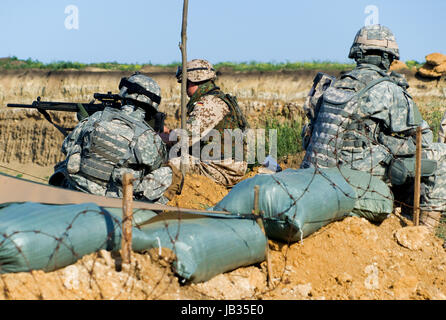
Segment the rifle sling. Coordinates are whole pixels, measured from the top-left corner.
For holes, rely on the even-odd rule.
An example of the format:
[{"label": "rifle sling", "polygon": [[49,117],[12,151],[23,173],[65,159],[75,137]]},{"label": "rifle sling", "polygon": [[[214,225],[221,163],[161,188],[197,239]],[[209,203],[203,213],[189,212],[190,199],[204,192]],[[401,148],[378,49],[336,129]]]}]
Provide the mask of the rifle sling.
[{"label": "rifle sling", "polygon": [[68,132],[62,127],[58,125],[52,121],[51,117],[46,110],[38,108],[37,109],[45,118],[48,121],[55,127],[66,137],[68,134]]}]

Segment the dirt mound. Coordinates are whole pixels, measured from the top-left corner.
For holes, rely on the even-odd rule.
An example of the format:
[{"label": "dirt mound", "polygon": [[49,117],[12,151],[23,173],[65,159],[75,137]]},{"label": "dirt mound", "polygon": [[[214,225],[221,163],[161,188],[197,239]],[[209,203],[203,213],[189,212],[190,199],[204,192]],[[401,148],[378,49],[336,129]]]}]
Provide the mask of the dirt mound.
[{"label": "dirt mound", "polygon": [[419,74],[424,77],[431,78],[436,78],[440,77],[445,74],[446,74],[446,55],[444,55],[440,53],[433,53],[426,56],[426,62],[418,71]]},{"label": "dirt mound", "polygon": [[289,245],[269,240],[272,262],[273,288],[268,288],[266,263],[238,269],[215,277],[204,283],[183,285],[170,269],[174,256],[167,250],[154,249],[142,254],[133,254],[131,265],[122,265],[119,255],[103,251],[85,256],[75,264],[49,273],[38,271],[0,275],[0,299],[173,299],[306,299],[349,300],[372,299],[388,300],[397,299],[446,299],[446,253],[442,246],[442,241],[428,233],[424,227],[413,227],[410,222],[397,215],[392,215],[379,226],[370,223],[365,219],[352,217],[328,225],[300,242]]},{"label": "dirt mound", "polygon": [[427,63],[434,66],[438,66],[446,62],[446,55],[444,55],[440,53],[433,53],[426,56],[426,63]]},{"label": "dirt mound", "polygon": [[390,68],[391,71],[407,70],[409,69],[407,65],[403,62],[399,60],[394,60],[391,65]]},{"label": "dirt mound", "polygon": [[[0,274],[0,299],[154,299],[158,300],[193,299],[239,300],[244,299],[307,299],[348,300],[371,299],[387,300],[396,299],[446,299],[446,254],[442,240],[429,233],[425,227],[414,227],[411,222],[400,215],[398,210],[377,226],[362,218],[350,217],[328,225],[298,243],[290,244],[269,240],[273,281],[273,287],[267,286],[267,267],[265,262],[218,275],[206,282],[195,284],[184,284],[174,273],[171,267],[175,257],[169,250],[153,249],[145,253],[133,253],[131,265],[122,265],[119,255],[103,251],[85,256],[76,263],[53,272],[34,271],[30,273]],[[214,205],[229,192],[206,177],[194,175],[186,175],[183,194],[172,200],[170,204],[191,208],[202,209]],[[298,156],[281,161],[282,166],[296,167],[298,160]],[[254,176],[259,171],[257,166],[247,176]]]},{"label": "dirt mound", "polygon": [[229,191],[224,187],[216,183],[207,177],[198,175],[186,175],[181,195],[175,196],[168,204],[168,205],[201,210],[206,209],[214,205],[222,199]]}]

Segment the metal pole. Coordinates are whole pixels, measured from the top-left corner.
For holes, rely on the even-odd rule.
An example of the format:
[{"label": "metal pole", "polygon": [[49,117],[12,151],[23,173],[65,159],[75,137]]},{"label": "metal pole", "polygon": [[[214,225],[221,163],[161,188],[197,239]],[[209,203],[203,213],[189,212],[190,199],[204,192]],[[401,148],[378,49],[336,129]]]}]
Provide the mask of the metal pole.
[{"label": "metal pole", "polygon": [[132,223],[133,207],[132,203],[133,199],[133,175],[129,173],[125,173],[123,177],[123,199],[122,206],[123,210],[122,223],[121,251],[122,260],[123,264],[130,264],[131,260],[132,244]]},{"label": "metal pole", "polygon": [[267,237],[263,222],[262,216],[259,210],[259,187],[257,184],[254,188],[254,208],[253,213],[256,217],[256,221],[260,227],[262,231],[265,236],[266,242],[265,253],[267,265],[267,269],[268,285],[271,289],[272,287],[272,268],[270,260],[269,252],[269,248],[268,237]]},{"label": "metal pole", "polygon": [[418,127],[416,134],[416,162],[415,173],[414,192],[413,223],[415,226],[419,226],[420,208],[420,196],[421,174],[421,156],[422,150],[421,127]]}]

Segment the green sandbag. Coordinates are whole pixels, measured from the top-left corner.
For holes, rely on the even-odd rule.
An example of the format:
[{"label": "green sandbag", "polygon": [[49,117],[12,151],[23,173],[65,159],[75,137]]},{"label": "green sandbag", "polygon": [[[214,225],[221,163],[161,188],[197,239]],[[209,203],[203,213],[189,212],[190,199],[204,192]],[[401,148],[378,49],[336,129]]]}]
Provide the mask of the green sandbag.
[{"label": "green sandbag", "polygon": [[381,180],[365,172],[343,168],[339,172],[354,189],[356,194],[356,202],[351,214],[351,215],[365,218],[372,222],[382,222],[393,210],[394,197],[389,187]]},{"label": "green sandbag", "polygon": [[[52,205],[27,202],[9,204],[0,208],[0,273],[19,272],[26,272],[37,269],[47,271],[51,271],[74,263],[83,256],[104,249],[110,251],[118,251],[121,246],[121,220],[117,211],[113,209],[114,215],[109,212],[106,208],[102,208],[93,203],[89,203],[73,205]],[[132,246],[134,251],[141,251],[154,245],[148,236],[136,228],[132,228]],[[136,217],[145,215],[146,220],[153,216],[154,212],[142,212]]]},{"label": "green sandbag", "polygon": [[[159,214],[151,210],[145,209],[139,209],[135,208],[133,209],[132,218],[132,224],[135,228],[142,224],[146,222]],[[119,208],[103,207],[103,209],[107,211],[109,213],[119,221],[123,220],[122,219],[123,213],[123,209]]]},{"label": "green sandbag", "polygon": [[202,214],[182,214],[170,212],[172,213],[164,213],[145,224],[140,226],[141,230],[157,243],[156,247],[167,248],[173,251],[177,257],[173,265],[175,272],[181,277],[191,282],[197,282],[206,281],[219,274],[241,267],[265,261],[265,253],[266,239],[260,228],[254,220],[231,216],[215,215],[211,213],[207,216]]},{"label": "green sandbag", "polygon": [[253,211],[254,195],[254,186],[259,185],[259,208],[263,213],[267,235],[271,238],[291,242],[298,241],[330,223],[350,215],[370,216],[371,219],[377,216],[381,217],[390,213],[393,206],[393,200],[389,188],[378,179],[367,173],[348,169],[328,168],[321,169],[310,168],[296,170],[290,169],[274,174],[260,174],[245,180],[233,187],[229,194],[210,210],[222,210],[237,214],[247,214]]}]

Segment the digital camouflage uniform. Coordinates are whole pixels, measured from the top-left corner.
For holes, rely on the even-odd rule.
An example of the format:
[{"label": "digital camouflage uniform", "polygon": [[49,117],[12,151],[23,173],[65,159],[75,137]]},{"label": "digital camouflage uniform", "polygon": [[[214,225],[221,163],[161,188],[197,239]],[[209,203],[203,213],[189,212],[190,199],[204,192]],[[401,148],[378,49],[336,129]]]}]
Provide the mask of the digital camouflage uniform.
[{"label": "digital camouflage uniform", "polygon": [[[347,166],[353,169],[369,172],[390,184],[392,177],[389,173],[395,159],[413,159],[416,151],[416,128],[422,126],[422,137],[423,159],[435,160],[437,167],[433,174],[422,177],[421,200],[421,208],[425,211],[446,211],[446,145],[432,142],[433,135],[426,122],[422,118],[417,106],[406,90],[408,85],[403,76],[395,73],[388,75],[387,71],[392,59],[398,59],[399,54],[393,34],[385,27],[378,25],[361,28],[357,34],[349,56],[357,61],[357,67],[352,71],[344,74],[324,91],[316,101],[307,100],[306,106],[310,121],[306,134],[311,133],[311,138],[304,140],[306,152],[301,168]],[[402,186],[394,186],[394,190],[397,194],[406,192],[404,197],[405,203],[411,203],[413,192],[407,195],[407,183]],[[408,180],[413,187],[413,180]]]},{"label": "digital camouflage uniform", "polygon": [[[187,108],[187,116],[186,129],[190,138],[190,149],[199,142],[201,159],[194,157],[192,152],[182,159],[180,157],[169,160],[172,164],[179,168],[181,160],[185,165],[187,172],[203,175],[226,187],[231,187],[240,181],[246,173],[247,167],[247,161],[238,161],[234,158],[235,154],[234,145],[232,152],[232,158],[223,160],[224,154],[224,129],[241,129],[241,124],[243,115],[235,110],[226,96],[214,83],[215,76],[215,72],[209,62],[197,59],[187,63],[188,74],[188,80],[192,82],[200,82],[198,89],[190,99]],[[209,136],[218,131],[221,138],[221,159],[215,160],[204,159],[202,152],[206,146],[209,140]],[[200,132],[195,132],[197,127]]]},{"label": "digital camouflage uniform", "polygon": [[120,85],[120,94],[128,103],[119,110],[108,107],[79,122],[75,129],[65,138],[62,147],[62,151],[67,158],[56,166],[56,172],[66,178],[60,183],[63,187],[97,195],[122,198],[122,178],[125,173],[131,173],[135,179],[133,183],[134,193],[134,199],[152,202],[167,203],[168,199],[164,195],[172,182],[172,171],[170,167],[164,166],[167,161],[167,153],[165,144],[152,128],[145,121],[147,111],[133,105],[132,101],[142,102],[147,107],[158,108],[159,101],[155,102],[140,92],[128,89],[134,83],[153,94],[152,99],[160,96],[160,90],[155,81],[148,77],[137,74],[125,80],[129,82]]}]

